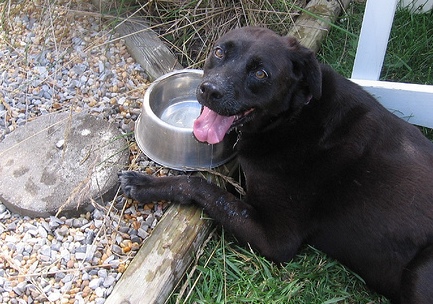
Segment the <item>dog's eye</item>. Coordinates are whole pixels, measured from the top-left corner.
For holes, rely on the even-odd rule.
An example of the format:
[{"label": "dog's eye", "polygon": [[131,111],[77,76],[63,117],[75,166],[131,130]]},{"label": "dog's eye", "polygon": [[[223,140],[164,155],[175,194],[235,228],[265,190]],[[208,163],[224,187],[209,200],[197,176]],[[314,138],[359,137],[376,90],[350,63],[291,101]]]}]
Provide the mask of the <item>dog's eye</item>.
[{"label": "dog's eye", "polygon": [[264,79],[268,77],[268,73],[267,75],[266,71],[262,70],[257,70],[255,73],[255,77],[258,79]]},{"label": "dog's eye", "polygon": [[220,58],[218,59],[222,59],[224,56],[224,52],[222,48],[217,47],[216,49],[215,47],[214,53],[215,57]]}]

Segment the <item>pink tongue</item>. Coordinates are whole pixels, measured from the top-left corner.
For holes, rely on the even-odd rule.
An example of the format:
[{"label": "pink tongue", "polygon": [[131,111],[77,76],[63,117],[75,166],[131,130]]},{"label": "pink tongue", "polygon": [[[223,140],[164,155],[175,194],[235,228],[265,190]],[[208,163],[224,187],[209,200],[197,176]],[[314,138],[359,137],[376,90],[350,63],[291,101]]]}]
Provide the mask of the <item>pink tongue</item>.
[{"label": "pink tongue", "polygon": [[210,144],[215,144],[221,142],[234,121],[235,116],[222,116],[213,111],[206,107],[204,107],[202,112],[200,116],[194,121],[193,130],[195,136],[199,141],[206,142]]}]

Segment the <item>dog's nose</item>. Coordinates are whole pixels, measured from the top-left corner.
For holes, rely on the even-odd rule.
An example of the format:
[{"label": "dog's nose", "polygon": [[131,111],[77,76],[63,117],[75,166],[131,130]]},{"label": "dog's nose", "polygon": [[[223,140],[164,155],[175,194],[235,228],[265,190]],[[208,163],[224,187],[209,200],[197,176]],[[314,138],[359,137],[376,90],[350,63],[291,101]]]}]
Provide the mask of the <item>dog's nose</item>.
[{"label": "dog's nose", "polygon": [[206,100],[210,101],[214,101],[222,98],[223,94],[214,83],[208,81],[204,81],[199,87],[199,94]]}]

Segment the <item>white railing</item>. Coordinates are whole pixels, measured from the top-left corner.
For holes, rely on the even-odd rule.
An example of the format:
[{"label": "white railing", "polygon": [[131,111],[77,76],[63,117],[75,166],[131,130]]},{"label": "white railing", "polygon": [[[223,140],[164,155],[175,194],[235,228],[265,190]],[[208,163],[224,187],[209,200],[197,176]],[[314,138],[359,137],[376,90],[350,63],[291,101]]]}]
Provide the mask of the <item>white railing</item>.
[{"label": "white railing", "polygon": [[[387,108],[398,116],[414,124],[433,128],[433,86],[429,85],[410,84],[393,82],[379,81],[380,71],[381,71],[394,15],[399,0],[367,0],[358,46],[356,56],[352,73],[351,80],[362,86],[373,95]],[[405,0],[414,11],[420,6],[423,10],[433,9],[433,0]]]}]

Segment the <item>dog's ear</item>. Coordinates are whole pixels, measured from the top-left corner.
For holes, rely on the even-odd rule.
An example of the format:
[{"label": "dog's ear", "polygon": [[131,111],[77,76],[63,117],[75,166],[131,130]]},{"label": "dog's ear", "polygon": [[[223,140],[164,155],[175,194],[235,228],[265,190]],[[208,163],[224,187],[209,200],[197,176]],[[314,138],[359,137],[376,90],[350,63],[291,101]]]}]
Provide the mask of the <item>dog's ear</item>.
[{"label": "dog's ear", "polygon": [[289,44],[290,57],[294,66],[294,73],[299,76],[303,78],[308,88],[309,92],[315,99],[320,99],[322,92],[322,78],[320,66],[313,51],[303,46],[298,42],[296,38],[288,36],[287,38],[288,46]]}]

